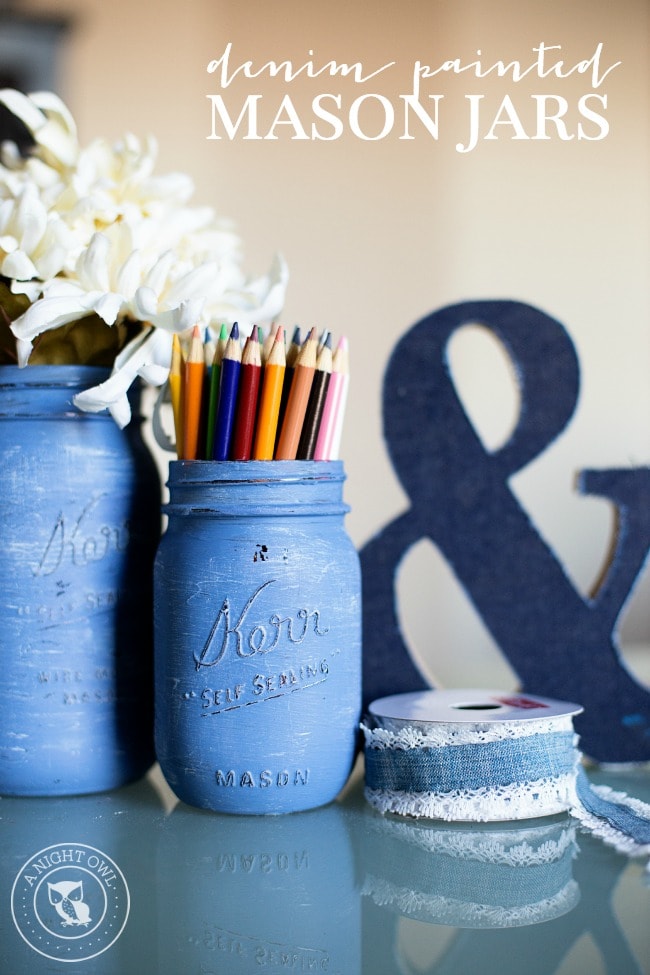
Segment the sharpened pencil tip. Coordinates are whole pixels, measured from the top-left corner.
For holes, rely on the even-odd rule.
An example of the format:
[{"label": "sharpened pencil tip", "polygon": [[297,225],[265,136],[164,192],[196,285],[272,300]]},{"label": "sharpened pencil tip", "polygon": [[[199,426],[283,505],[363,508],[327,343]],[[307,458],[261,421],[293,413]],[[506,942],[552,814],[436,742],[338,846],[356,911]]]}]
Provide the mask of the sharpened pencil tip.
[{"label": "sharpened pencil tip", "polygon": [[235,322],[232,327],[231,334],[230,332],[230,337],[234,339],[239,339],[239,329],[238,324],[239,323]]}]

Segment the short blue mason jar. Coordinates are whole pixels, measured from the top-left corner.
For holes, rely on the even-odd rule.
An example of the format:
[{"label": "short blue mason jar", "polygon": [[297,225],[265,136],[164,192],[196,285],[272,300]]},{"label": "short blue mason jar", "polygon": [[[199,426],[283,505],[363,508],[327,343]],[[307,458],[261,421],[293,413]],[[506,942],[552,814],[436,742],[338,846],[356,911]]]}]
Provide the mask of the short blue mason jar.
[{"label": "short blue mason jar", "polygon": [[160,477],[143,439],[136,395],[133,400],[134,419],[121,431],[108,413],[86,414],[73,407],[74,394],[107,379],[110,371],[96,367],[43,365],[26,367],[0,366],[0,606],[2,661],[0,672],[0,795],[69,795],[98,792],[121,786],[142,776],[153,762],[153,651],[152,590],[153,561],[160,534]]},{"label": "short blue mason jar", "polygon": [[357,553],[344,527],[343,466],[341,462],[285,461],[174,461],[170,462],[168,524],[159,547],[155,567],[155,734],[157,758],[171,789],[187,804],[227,813],[274,814],[314,808],[333,800],[347,781],[355,757],[361,704],[361,652],[360,571]]}]

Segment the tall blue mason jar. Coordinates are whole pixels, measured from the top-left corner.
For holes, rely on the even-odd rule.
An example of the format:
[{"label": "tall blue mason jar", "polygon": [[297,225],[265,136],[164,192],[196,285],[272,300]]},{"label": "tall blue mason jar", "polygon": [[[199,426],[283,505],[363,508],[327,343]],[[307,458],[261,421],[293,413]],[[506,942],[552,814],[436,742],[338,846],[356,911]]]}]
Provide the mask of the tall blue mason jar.
[{"label": "tall blue mason jar", "polygon": [[134,400],[134,420],[122,431],[109,414],[83,414],[72,405],[74,394],[107,378],[108,370],[94,367],[45,365],[26,367],[0,366],[0,606],[2,661],[0,672],[0,795],[67,795],[97,792],[123,785],[143,775],[153,762],[153,650],[152,589],[153,561],[160,532],[160,482],[156,466],[141,437],[141,418]]},{"label": "tall blue mason jar", "polygon": [[157,554],[155,572],[155,733],[157,757],[168,783],[179,798],[189,804],[227,813],[262,814],[291,812],[320,806],[335,798],[347,780],[354,760],[361,703],[361,646],[360,573],[357,553],[345,530],[342,488],[345,477],[341,462],[287,461],[174,461],[170,463],[168,525]]}]

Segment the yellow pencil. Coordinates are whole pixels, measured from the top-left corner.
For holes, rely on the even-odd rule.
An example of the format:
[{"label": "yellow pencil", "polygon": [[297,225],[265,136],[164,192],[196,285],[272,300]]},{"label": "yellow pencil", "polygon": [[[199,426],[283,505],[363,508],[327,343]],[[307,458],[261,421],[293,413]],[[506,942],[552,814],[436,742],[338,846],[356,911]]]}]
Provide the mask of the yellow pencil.
[{"label": "yellow pencil", "polygon": [[172,352],[171,365],[168,379],[173,415],[177,458],[182,458],[183,448],[182,393],[182,376],[183,360],[179,335],[174,333],[172,341]]},{"label": "yellow pencil", "polygon": [[267,361],[274,344],[279,325],[273,322],[270,326],[269,331],[263,342],[261,359],[263,366]]},{"label": "yellow pencil", "polygon": [[288,400],[280,434],[274,457],[279,460],[295,460],[303,424],[315,371],[318,346],[318,340],[316,328],[312,328],[297,357]]},{"label": "yellow pencil", "polygon": [[183,459],[197,459],[201,422],[201,408],[203,396],[205,365],[205,360],[200,330],[198,326],[194,326],[189,349],[185,363],[183,373]]},{"label": "yellow pencil", "polygon": [[275,333],[275,338],[264,367],[259,412],[253,450],[253,459],[264,460],[273,460],[274,450],[286,362],[285,356],[284,329],[280,324]]}]

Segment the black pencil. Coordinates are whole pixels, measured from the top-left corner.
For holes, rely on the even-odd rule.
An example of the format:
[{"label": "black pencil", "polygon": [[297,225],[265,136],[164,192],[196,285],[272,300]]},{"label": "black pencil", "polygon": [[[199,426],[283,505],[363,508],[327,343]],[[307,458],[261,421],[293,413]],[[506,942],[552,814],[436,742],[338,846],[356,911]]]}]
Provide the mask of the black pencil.
[{"label": "black pencil", "polygon": [[316,367],[302,429],[296,457],[300,460],[312,460],[313,458],[332,370],[331,337],[329,333],[320,349],[317,360]]},{"label": "black pencil", "polygon": [[275,447],[278,444],[291,386],[296,359],[301,349],[301,331],[299,326],[295,326],[291,343],[286,353],[284,378],[276,431]]}]

